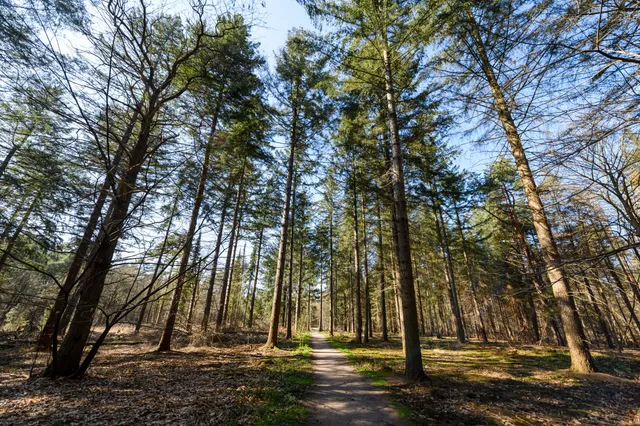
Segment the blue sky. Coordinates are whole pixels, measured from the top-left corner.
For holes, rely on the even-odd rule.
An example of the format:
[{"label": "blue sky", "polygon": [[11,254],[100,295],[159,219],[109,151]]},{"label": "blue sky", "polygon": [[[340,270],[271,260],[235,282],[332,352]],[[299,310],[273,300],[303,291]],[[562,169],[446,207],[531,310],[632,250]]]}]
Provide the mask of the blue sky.
[{"label": "blue sky", "polygon": [[287,36],[288,31],[293,28],[304,28],[311,29],[312,25],[310,20],[303,7],[294,0],[265,0],[265,7],[258,5],[256,11],[259,17],[262,18],[262,23],[253,28],[253,38],[257,41],[261,43],[261,49],[271,66],[274,64],[274,53],[284,46]]}]

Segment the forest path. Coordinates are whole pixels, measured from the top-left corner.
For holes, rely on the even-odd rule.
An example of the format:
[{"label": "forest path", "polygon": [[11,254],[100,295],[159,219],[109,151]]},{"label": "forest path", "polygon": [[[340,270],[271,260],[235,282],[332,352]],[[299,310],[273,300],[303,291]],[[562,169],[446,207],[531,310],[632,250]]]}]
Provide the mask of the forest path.
[{"label": "forest path", "polygon": [[374,386],[367,378],[357,372],[349,363],[346,355],[331,347],[324,335],[313,330],[311,339],[314,382],[308,395],[308,406],[310,410],[310,418],[307,425],[329,425],[333,426],[352,425],[387,425],[402,426],[406,424],[402,421],[385,395],[383,390]]}]

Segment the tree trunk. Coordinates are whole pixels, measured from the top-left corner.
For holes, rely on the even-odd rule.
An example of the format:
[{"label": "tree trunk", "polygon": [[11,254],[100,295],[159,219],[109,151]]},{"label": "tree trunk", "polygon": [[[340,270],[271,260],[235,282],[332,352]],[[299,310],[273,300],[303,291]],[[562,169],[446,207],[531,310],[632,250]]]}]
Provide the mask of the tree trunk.
[{"label": "tree trunk", "polygon": [[[302,286],[303,280],[303,276],[304,268],[303,264],[304,248],[304,244],[302,238],[300,238],[300,250],[299,263],[298,270],[299,268],[298,279],[297,294],[296,313],[296,317],[295,324],[296,332],[298,329],[298,321],[300,317],[301,313]],[[301,229],[305,229],[302,226]],[[292,247],[292,253],[293,251],[293,245]]]},{"label": "tree trunk", "polygon": [[363,235],[362,237],[363,243],[363,256],[364,278],[364,301],[365,307],[364,330],[364,343],[368,343],[371,331],[370,327],[371,323],[370,321],[371,313],[370,306],[369,283],[368,255],[367,244],[366,208],[366,203],[365,198],[363,193],[361,202]]},{"label": "tree trunk", "polygon": [[193,206],[188,230],[186,236],[176,284],[165,326],[157,349],[159,351],[167,351],[171,349],[171,341],[177,315],[181,299],[182,291],[184,285],[189,264],[193,240],[197,226],[200,208],[203,201],[211,154],[213,147],[214,138],[217,122],[217,114],[215,114],[210,134],[205,149],[204,158]]},{"label": "tree trunk", "polygon": [[172,208],[162,244],[154,270],[145,299],[144,303],[142,304],[138,320],[135,327],[134,333],[138,333],[141,327],[143,321],[149,298],[150,298],[155,282],[159,278],[163,257],[165,253],[167,244],[169,238],[170,232],[174,217],[176,213],[178,201],[178,197],[176,195]]},{"label": "tree trunk", "polygon": [[211,273],[205,303],[201,328],[203,332],[207,331],[209,321],[211,314],[211,307],[213,299],[213,295],[215,280],[217,273],[217,268],[222,240],[223,233],[229,199],[228,195],[226,195],[221,210],[220,222],[216,238],[216,244],[214,248]]},{"label": "tree trunk", "polygon": [[201,269],[200,260],[201,262],[200,252],[201,236],[200,232],[196,243],[196,247],[194,250],[194,254],[193,267],[196,271],[193,283],[190,302],[188,311],[186,327],[187,332],[191,334],[192,328],[192,322],[195,309],[197,303],[197,299],[199,288]]},{"label": "tree trunk", "polygon": [[[426,335],[424,314],[422,301],[421,292],[420,280],[417,277],[415,280],[416,284],[417,294],[418,305],[418,309],[420,321],[420,325],[421,333],[424,337],[425,333]],[[416,272],[416,277],[417,275],[417,270]]]},{"label": "tree trunk", "polygon": [[296,131],[297,121],[297,109],[294,103],[292,118],[292,126],[290,142],[290,149],[288,162],[284,204],[281,222],[281,231],[278,251],[278,255],[275,275],[274,292],[268,339],[265,345],[266,348],[273,348],[277,346],[278,338],[278,323],[280,311],[280,303],[282,291],[283,278],[286,259],[286,243],[288,231],[292,184],[294,169],[294,163],[295,149],[297,137]]},{"label": "tree trunk", "polygon": [[230,232],[230,237],[224,271],[216,319],[216,331],[220,331],[224,318],[224,312],[226,303],[227,289],[229,282],[230,269],[232,261],[235,236],[237,228],[243,189],[244,178],[246,166],[246,159],[245,159],[241,170],[236,197],[234,211],[234,215],[232,223],[232,228]]},{"label": "tree trunk", "polygon": [[355,169],[354,167],[353,184],[353,222],[353,250],[354,258],[353,271],[355,282],[354,297],[355,295],[355,343],[362,343],[362,324],[363,326],[361,299],[361,271],[360,260],[358,220],[358,212]]},{"label": "tree trunk", "polygon": [[6,263],[10,256],[13,250],[13,248],[18,239],[27,223],[35,207],[40,201],[40,196],[36,195],[33,199],[29,205],[20,222],[8,242],[4,249],[2,249],[2,254],[0,257],[0,271],[5,268]]},{"label": "tree trunk", "polygon": [[[292,303],[293,291],[292,287],[293,283],[294,259],[295,228],[296,197],[297,189],[296,191],[297,184],[297,180],[294,175],[292,202],[290,215],[291,229],[289,265],[288,287],[287,290],[288,291],[286,307],[287,314],[286,329],[286,339],[292,339],[292,318],[293,308]],[[299,265],[300,276],[302,272],[302,264]],[[297,297],[301,297],[299,293]]]},{"label": "tree trunk", "polygon": [[469,13],[473,37],[476,45],[479,61],[492,92],[495,106],[507,136],[533,217],[533,221],[541,248],[554,295],[557,300],[571,356],[571,367],[573,371],[588,373],[596,371],[595,366],[588,347],[568,281],[561,267],[562,263],[549,222],[532,173],[516,126],[511,114],[508,103],[503,93],[488,57],[487,53],[476,23],[471,13]]},{"label": "tree trunk", "polygon": [[107,173],[80,241],[75,251],[64,281],[60,289],[41,332],[36,345],[37,350],[44,350],[51,347],[55,325],[59,320],[58,333],[65,330],[77,303],[69,304],[69,298],[73,289],[78,281],[78,275],[87,255],[95,231],[100,219],[109,192],[109,188],[115,185],[115,172],[121,161],[125,149],[128,144],[138,117],[139,112],[135,111],[124,133],[109,167]]},{"label": "tree trunk", "polygon": [[243,215],[241,212],[239,217],[235,235],[233,248],[231,256],[231,266],[229,272],[228,282],[227,289],[227,294],[225,300],[223,312],[223,322],[230,326],[230,321],[229,314],[231,298],[233,283],[233,279],[236,265],[237,257],[236,258],[240,234]]},{"label": "tree trunk", "polygon": [[333,210],[331,207],[329,215],[329,252],[330,266],[329,289],[329,297],[330,305],[329,309],[330,317],[329,332],[330,336],[334,336],[334,319],[335,315],[334,294],[334,272],[333,249]]},{"label": "tree trunk", "polygon": [[[78,303],[68,331],[61,345],[56,363],[50,363],[44,375],[55,377],[56,375],[71,376],[78,370],[85,345],[89,336],[95,311],[98,305],[119,239],[123,232],[123,225],[129,214],[129,209],[132,197],[136,189],[137,176],[144,162],[150,138],[150,134],[155,114],[149,114],[142,119],[140,130],[136,143],[129,153],[129,162],[124,172],[115,195],[109,209],[110,213],[105,219],[102,229],[98,238],[98,243],[90,262],[81,278]],[[155,106],[157,99],[155,93],[149,103]]]},{"label": "tree trunk", "polygon": [[451,308],[454,319],[457,340],[461,343],[465,343],[466,339],[458,297],[449,245],[448,235],[441,208],[434,195],[433,200],[433,206],[435,218],[436,233],[439,241],[440,249],[443,262],[443,267],[445,276],[448,286],[448,290]]},{"label": "tree trunk", "polygon": [[474,309],[480,325],[480,332],[483,343],[488,343],[488,339],[486,331],[485,322],[484,318],[479,306],[477,295],[477,290],[478,282],[473,265],[469,257],[467,242],[462,227],[456,202],[454,200],[454,209],[460,237],[462,245],[462,250],[468,277],[470,283]]},{"label": "tree trunk", "polygon": [[253,289],[252,289],[250,305],[248,321],[247,325],[250,330],[253,325],[253,317],[255,302],[255,298],[260,265],[264,228],[261,228],[260,230],[257,251],[256,263],[254,277]]},{"label": "tree trunk", "polygon": [[321,259],[320,266],[320,297],[319,318],[319,332],[323,332],[323,276],[322,261]]},{"label": "tree trunk", "polygon": [[377,210],[378,234],[378,264],[380,272],[380,296],[379,300],[380,306],[379,310],[380,314],[380,321],[382,336],[382,341],[384,342],[388,341],[387,319],[386,306],[385,272],[384,263],[385,262],[382,229],[382,221],[379,197],[376,204]]},{"label": "tree trunk", "polygon": [[422,361],[413,276],[406,200],[401,141],[399,133],[393,77],[388,49],[387,32],[385,27],[384,42],[382,51],[385,80],[385,86],[387,105],[387,116],[392,145],[393,158],[392,165],[392,176],[395,211],[394,225],[397,229],[398,243],[395,248],[398,262],[400,288],[403,316],[403,338],[405,357],[405,370],[407,377],[411,380],[421,380],[426,376],[422,366]]}]

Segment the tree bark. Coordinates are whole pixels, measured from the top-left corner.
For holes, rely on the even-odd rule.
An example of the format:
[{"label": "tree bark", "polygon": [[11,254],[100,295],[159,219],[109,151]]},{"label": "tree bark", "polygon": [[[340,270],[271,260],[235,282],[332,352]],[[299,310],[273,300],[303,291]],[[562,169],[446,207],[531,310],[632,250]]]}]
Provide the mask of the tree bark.
[{"label": "tree bark", "polygon": [[199,234],[194,251],[193,269],[196,271],[193,282],[190,302],[187,317],[186,329],[189,334],[192,330],[192,322],[195,309],[197,303],[197,299],[199,288],[201,269],[200,260],[201,262],[200,251],[201,234]]},{"label": "tree bark", "polygon": [[[290,215],[291,229],[289,265],[288,287],[287,290],[288,291],[286,307],[287,314],[286,329],[286,339],[292,339],[292,318],[293,308],[292,304],[293,290],[292,286],[293,284],[294,258],[295,228],[296,197],[297,189],[296,191],[297,184],[297,180],[294,175],[292,202]],[[299,273],[302,274],[302,263],[299,266]],[[298,293],[298,297],[300,297],[300,293]]]},{"label": "tree bark", "polygon": [[53,332],[56,322],[60,322],[57,327],[59,333],[65,330],[77,303],[69,304],[69,298],[78,281],[78,276],[86,257],[108,195],[110,186],[115,185],[115,173],[120,163],[125,149],[128,144],[135,125],[138,119],[138,112],[134,111],[109,167],[105,178],[78,246],[75,251],[64,281],[60,289],[37,341],[36,350],[43,350],[50,348],[53,340]]},{"label": "tree bark", "polygon": [[467,273],[470,284],[475,313],[478,319],[480,327],[480,332],[483,343],[488,343],[488,339],[485,325],[485,321],[478,302],[477,291],[478,282],[473,265],[468,254],[468,247],[462,226],[456,202],[454,200],[454,209],[462,245],[462,249]]},{"label": "tree bark", "polygon": [[[296,332],[298,329],[298,321],[300,317],[301,313],[302,286],[303,281],[304,269],[303,263],[304,251],[304,243],[301,237],[300,240],[300,251],[298,269],[299,269],[297,291],[296,316],[295,324]],[[304,229],[303,225],[300,229]],[[293,245],[292,247],[292,253],[293,251]]]},{"label": "tree bark", "polygon": [[363,241],[363,256],[364,278],[364,300],[365,308],[364,331],[364,343],[368,343],[371,331],[370,326],[370,321],[371,313],[370,306],[369,283],[368,255],[367,244],[366,208],[366,202],[363,193],[361,203],[363,235],[362,239]]},{"label": "tree bark", "polygon": [[138,333],[141,327],[145,314],[149,298],[150,298],[155,282],[159,277],[162,264],[162,260],[165,253],[170,232],[174,217],[176,213],[178,201],[177,195],[172,206],[172,208],[162,244],[154,270],[145,299],[144,303],[142,304],[138,320],[135,327],[134,333]]},{"label": "tree bark", "polygon": [[200,209],[203,201],[211,155],[217,123],[217,113],[214,118],[210,134],[205,149],[204,158],[194,202],[192,209],[190,221],[184,244],[182,257],[180,263],[176,285],[165,325],[157,350],[160,351],[167,351],[171,349],[171,341],[177,315],[181,299],[182,291],[185,281],[190,259],[193,241],[198,221]]},{"label": "tree bark", "polygon": [[379,313],[380,311],[380,319],[382,337],[382,341],[384,342],[388,341],[387,317],[386,308],[385,270],[384,265],[384,261],[385,263],[382,230],[382,223],[380,201],[378,197],[376,205],[377,209],[378,235],[378,264],[380,272],[380,296],[379,300],[380,306]]},{"label": "tree bark", "polygon": [[[53,377],[58,375],[65,376],[71,376],[78,370],[85,345],[89,336],[95,311],[99,302],[103,290],[106,277],[110,269],[117,244],[123,232],[123,225],[128,216],[132,197],[136,189],[137,176],[144,162],[148,147],[155,114],[149,113],[143,117],[140,127],[140,131],[136,142],[129,153],[129,161],[121,179],[99,236],[97,246],[83,275],[80,283],[78,304],[68,331],[61,345],[58,355],[58,362],[47,367],[45,375]],[[155,92],[149,101],[150,105],[157,105],[157,96]]]},{"label": "tree bark", "polygon": [[458,298],[457,294],[457,290],[449,246],[448,234],[446,230],[446,225],[442,214],[442,210],[434,195],[433,200],[433,206],[435,218],[436,233],[439,241],[445,276],[448,286],[448,290],[451,308],[454,319],[457,340],[461,343],[466,343],[466,337]]},{"label": "tree bark", "polygon": [[263,240],[264,228],[261,228],[260,230],[257,251],[256,263],[254,277],[253,289],[251,295],[249,314],[247,326],[250,330],[253,325],[253,317],[255,302],[255,298],[257,286],[258,277],[260,265],[262,244]]},{"label": "tree bark", "polygon": [[227,294],[225,300],[223,312],[223,322],[230,326],[230,321],[229,314],[231,298],[233,283],[234,274],[236,265],[237,257],[236,258],[240,234],[242,221],[243,217],[243,213],[241,211],[238,221],[231,258],[231,265],[229,271],[227,290]]},{"label": "tree bark", "polygon": [[329,300],[330,304],[329,311],[330,317],[329,332],[330,336],[334,336],[334,319],[335,315],[334,294],[334,272],[333,249],[333,208],[330,208],[329,219],[329,258],[330,262],[329,291]]},{"label": "tree bark", "polygon": [[211,273],[205,303],[201,328],[203,332],[207,331],[209,321],[211,314],[211,309],[213,298],[213,293],[217,271],[217,264],[219,259],[220,249],[222,242],[223,233],[229,199],[229,195],[226,195],[221,210],[220,222],[216,238],[216,244],[214,248]]},{"label": "tree bark", "polygon": [[561,267],[562,263],[551,228],[522,144],[519,133],[511,114],[508,103],[492,67],[473,15],[469,12],[472,34],[477,50],[477,57],[493,94],[494,104],[507,136],[533,217],[533,221],[541,248],[554,295],[558,303],[561,317],[571,357],[571,367],[573,371],[588,373],[595,372],[596,368],[588,347],[568,281]]},{"label": "tree bark", "polygon": [[227,292],[227,287],[229,283],[230,270],[232,261],[236,230],[238,225],[238,218],[240,213],[240,209],[243,190],[244,177],[246,166],[246,160],[245,158],[241,171],[236,196],[232,226],[230,233],[230,237],[224,271],[216,319],[216,325],[215,330],[220,331],[223,323]]},{"label": "tree bark", "polygon": [[17,241],[28,221],[35,207],[40,201],[40,196],[36,195],[33,199],[29,205],[20,222],[8,242],[4,249],[2,249],[2,254],[0,257],[0,272],[6,265],[6,263],[10,256]]},{"label": "tree bark", "polygon": [[[353,191],[352,195],[353,199],[353,239],[353,253],[354,257],[353,270],[355,281],[355,287],[354,291],[355,301],[355,343],[362,343],[362,324],[363,326],[361,299],[361,270],[360,259],[358,213],[358,205],[356,185],[356,171],[354,166],[353,173]],[[364,338],[368,340],[368,336]]]},{"label": "tree bark", "polygon": [[268,348],[273,348],[277,346],[278,338],[278,323],[280,311],[280,303],[282,292],[283,277],[286,260],[286,250],[290,208],[292,184],[294,169],[294,159],[297,136],[296,132],[297,120],[298,116],[295,102],[292,114],[292,127],[290,141],[290,146],[288,162],[284,204],[281,222],[281,231],[279,244],[274,287],[274,292],[268,338],[265,347]]},{"label": "tree bark", "polygon": [[397,230],[398,241],[395,248],[398,265],[403,321],[403,344],[405,355],[405,373],[410,380],[422,380],[427,376],[423,371],[414,283],[412,268],[409,227],[405,191],[405,184],[403,166],[402,149],[398,125],[393,74],[391,66],[391,60],[388,49],[387,28],[384,28],[384,43],[382,48],[386,98],[387,104],[387,116],[392,148],[392,185],[393,189],[395,217],[392,216],[394,226]]}]

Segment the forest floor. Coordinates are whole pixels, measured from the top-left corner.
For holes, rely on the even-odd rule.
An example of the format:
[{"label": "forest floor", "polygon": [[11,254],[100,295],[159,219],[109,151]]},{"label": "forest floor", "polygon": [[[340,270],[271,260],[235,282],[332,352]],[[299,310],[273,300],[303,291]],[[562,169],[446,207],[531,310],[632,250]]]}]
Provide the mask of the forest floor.
[{"label": "forest floor", "polygon": [[[264,351],[262,346],[266,340],[266,333],[227,333],[213,335],[215,342],[212,346],[185,346],[184,338],[175,345],[178,350],[162,353],[153,351],[160,333],[156,330],[133,336],[129,330],[121,330],[111,336],[82,380],[58,379],[54,381],[36,376],[35,372],[43,369],[47,359],[42,353],[37,359],[27,345],[3,345],[0,349],[0,424],[22,425],[27,424],[65,425],[76,424],[143,424],[147,425],[180,424],[294,425],[305,421],[308,412],[302,402],[305,391],[312,382],[309,333],[288,342],[281,342],[280,350]],[[29,378],[31,369],[35,373]]]},{"label": "forest floor", "polygon": [[387,343],[373,338],[368,345],[352,343],[353,335],[336,335],[328,341],[344,353],[355,368],[387,391],[413,423],[429,425],[622,425],[640,424],[640,351],[627,349],[623,352],[592,350],[596,363],[602,373],[590,375],[569,372],[570,360],[567,350],[534,346],[511,346],[501,343],[484,344],[473,342],[462,345],[451,339],[423,339],[423,358],[428,380],[420,384],[410,384],[402,379],[404,361],[400,339],[393,338]]}]

